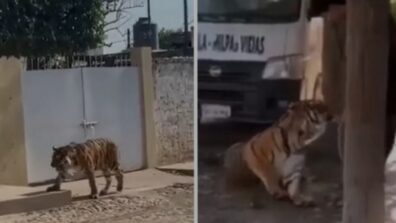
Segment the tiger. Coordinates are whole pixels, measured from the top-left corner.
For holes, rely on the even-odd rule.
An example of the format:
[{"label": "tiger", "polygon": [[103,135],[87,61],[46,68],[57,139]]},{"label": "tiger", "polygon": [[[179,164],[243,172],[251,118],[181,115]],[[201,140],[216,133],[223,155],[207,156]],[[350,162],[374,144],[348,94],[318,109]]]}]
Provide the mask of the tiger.
[{"label": "tiger", "polygon": [[234,144],[226,151],[223,163],[225,170],[225,175],[227,182],[235,182],[255,179],[261,182],[272,197],[278,200],[287,199],[297,206],[303,206],[314,205],[315,203],[311,197],[300,193],[300,186],[303,176],[303,172],[305,164],[305,150],[303,149],[324,134],[327,124],[334,121],[334,117],[329,111],[326,105],[321,100],[305,100],[291,103],[286,112],[280,119],[267,129],[255,135],[246,142],[239,142]]},{"label": "tiger", "polygon": [[94,139],[90,139],[82,143],[78,143],[72,142],[67,145],[59,147],[53,146],[53,151],[51,163],[51,167],[56,169],[58,174],[53,185],[47,188],[47,192],[60,190],[62,181],[73,171],[83,172],[88,178],[91,191],[90,198],[94,199],[98,199],[98,190],[96,185],[94,172],[98,169],[102,171],[106,182],[104,187],[100,192],[100,196],[107,195],[111,182],[111,174],[114,173],[117,181],[117,191],[120,192],[123,190],[123,173],[119,166],[118,151],[116,144],[109,139],[103,138],[98,138]]}]

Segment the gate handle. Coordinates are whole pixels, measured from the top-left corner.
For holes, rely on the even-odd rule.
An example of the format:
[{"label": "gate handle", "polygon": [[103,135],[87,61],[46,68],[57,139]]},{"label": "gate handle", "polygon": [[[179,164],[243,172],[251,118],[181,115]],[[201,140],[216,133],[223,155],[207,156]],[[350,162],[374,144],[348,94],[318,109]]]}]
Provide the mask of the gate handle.
[{"label": "gate handle", "polygon": [[84,121],[80,124],[85,128],[90,127],[92,127],[98,124],[98,122],[97,121],[93,121],[89,122],[85,120],[82,120]]}]

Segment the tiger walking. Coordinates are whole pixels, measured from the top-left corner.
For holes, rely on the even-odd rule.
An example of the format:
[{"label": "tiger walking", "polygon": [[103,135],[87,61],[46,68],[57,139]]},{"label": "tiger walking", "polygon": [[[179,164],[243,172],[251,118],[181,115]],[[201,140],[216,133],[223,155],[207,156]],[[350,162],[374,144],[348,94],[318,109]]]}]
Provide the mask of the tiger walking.
[{"label": "tiger walking", "polygon": [[306,100],[292,103],[289,107],[287,112],[274,125],[262,132],[254,136],[245,143],[239,143],[235,144],[228,149],[225,156],[224,165],[228,182],[235,182],[239,179],[245,179],[250,176],[258,178],[272,196],[276,199],[290,199],[295,205],[300,206],[309,205],[314,203],[312,198],[300,193],[300,187],[305,161],[305,154],[303,148],[310,144],[318,138],[325,132],[327,123],[333,120],[333,116],[329,113],[327,108],[323,102],[314,100]]},{"label": "tiger walking", "polygon": [[98,170],[102,171],[106,181],[105,186],[100,192],[101,196],[107,194],[111,184],[111,174],[114,173],[117,181],[117,191],[122,191],[123,187],[123,173],[119,167],[119,163],[116,144],[111,140],[103,138],[99,138],[95,139],[90,139],[83,143],[71,143],[67,145],[59,147],[53,147],[53,152],[51,164],[51,167],[55,168],[58,173],[55,184],[47,188],[47,191],[56,191],[60,190],[62,182],[71,171],[76,171],[85,173],[89,181],[89,184],[91,191],[90,197],[94,199],[98,198],[98,192],[95,180],[94,172]]}]

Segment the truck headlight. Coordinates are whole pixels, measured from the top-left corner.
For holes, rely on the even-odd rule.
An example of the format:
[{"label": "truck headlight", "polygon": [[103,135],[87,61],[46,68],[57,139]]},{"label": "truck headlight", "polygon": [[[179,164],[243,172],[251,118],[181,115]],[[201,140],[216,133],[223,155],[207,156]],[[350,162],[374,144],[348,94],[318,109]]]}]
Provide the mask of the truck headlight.
[{"label": "truck headlight", "polygon": [[286,78],[297,79],[302,78],[303,74],[303,61],[301,56],[289,56],[287,57],[281,57],[269,59],[262,73],[262,78],[265,79],[282,79]]}]

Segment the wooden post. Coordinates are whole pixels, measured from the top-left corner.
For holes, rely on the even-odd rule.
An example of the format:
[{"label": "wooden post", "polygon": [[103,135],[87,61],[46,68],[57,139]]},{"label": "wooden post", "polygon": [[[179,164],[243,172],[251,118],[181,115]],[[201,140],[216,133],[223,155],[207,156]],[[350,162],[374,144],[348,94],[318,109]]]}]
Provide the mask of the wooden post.
[{"label": "wooden post", "polygon": [[324,17],[323,40],[322,65],[323,74],[322,85],[322,91],[323,97],[331,112],[339,117],[341,117],[344,110],[345,92],[346,63],[345,42],[346,35],[345,6],[341,5],[330,5],[328,11]]},{"label": "wooden post", "polygon": [[346,45],[347,59],[346,108],[345,162],[344,169],[344,198],[343,223],[379,223],[384,222],[384,155],[385,143],[384,139],[385,127],[385,110],[387,78],[388,44],[389,0],[347,0],[347,40]]}]

